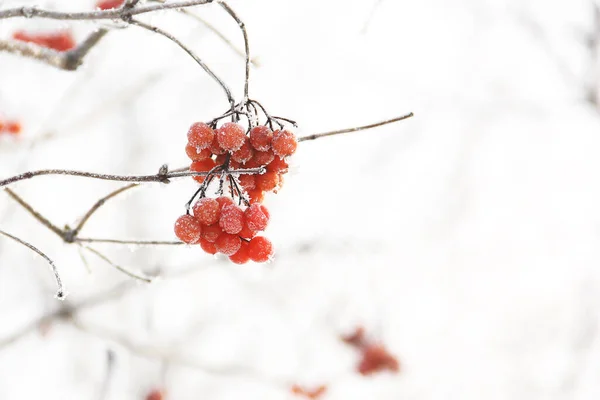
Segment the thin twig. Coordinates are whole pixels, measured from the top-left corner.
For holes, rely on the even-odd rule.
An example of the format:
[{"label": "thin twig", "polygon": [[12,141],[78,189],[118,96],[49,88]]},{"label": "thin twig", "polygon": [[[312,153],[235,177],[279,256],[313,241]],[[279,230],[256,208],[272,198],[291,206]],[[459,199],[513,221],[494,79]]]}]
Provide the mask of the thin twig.
[{"label": "thin twig", "polygon": [[13,191],[8,188],[3,189],[8,193],[11,198],[12,198],[18,203],[36,219],[41,223],[60,237],[63,238],[64,236],[64,230],[59,228],[53,224],[46,218],[36,211],[23,199]]},{"label": "thin twig", "polygon": [[79,233],[85,224],[94,213],[109,200],[118,195],[126,191],[140,185],[136,183],[134,183],[122,187],[110,193],[97,201],[85,214],[77,225],[72,231],[75,236]]},{"label": "thin twig", "polygon": [[39,18],[63,20],[82,20],[121,19],[137,15],[161,10],[174,9],[178,9],[211,3],[214,0],[191,0],[184,1],[144,6],[131,9],[123,7],[115,9],[102,10],[86,12],[63,12],[41,9],[36,7],[26,6],[19,7],[0,11],[0,19],[19,17],[30,18]]},{"label": "thin twig", "polygon": [[319,139],[319,138],[331,136],[348,133],[369,129],[389,124],[403,120],[414,116],[413,112],[402,116],[387,120],[363,126],[356,127],[333,131],[310,135],[304,136],[298,138],[298,142]]},{"label": "thin twig", "polygon": [[64,300],[67,295],[57,268],[52,259],[51,259],[44,253],[36,247],[29,243],[2,230],[0,230],[0,234],[1,234],[25,246],[36,253],[44,258],[50,265],[55,278],[56,283],[58,288],[55,297],[59,300]]},{"label": "thin twig", "polygon": [[153,279],[141,274],[136,273],[111,261],[110,259],[100,252],[88,246],[82,245],[83,248],[89,251],[94,254],[113,267],[123,273],[131,277],[136,279],[148,283],[152,283]]},{"label": "thin twig", "polygon": [[142,240],[130,240],[108,239],[86,238],[76,238],[74,241],[82,243],[105,243],[125,245],[136,245],[140,246],[159,245],[182,245],[186,243],[179,241],[164,241]]},{"label": "thin twig", "polygon": [[102,385],[98,394],[97,400],[105,400],[108,396],[109,389],[111,380],[113,374],[115,362],[115,354],[113,350],[108,349],[106,353],[106,368],[105,375],[103,380]]},{"label": "thin twig", "polygon": [[244,93],[244,97],[242,103],[243,105],[248,101],[249,95],[249,85],[250,63],[250,56],[249,41],[245,25],[241,19],[237,15],[231,7],[226,3],[224,1],[218,0],[219,5],[234,19],[240,28],[242,32],[244,40],[245,54],[245,74]]},{"label": "thin twig", "polygon": [[196,61],[201,67],[207,73],[219,84],[224,91],[232,109],[235,107],[235,101],[229,88],[222,79],[217,76],[196,54],[171,34],[155,26],[150,25],[135,19],[131,18],[125,21],[127,22],[165,37],[175,43]]}]

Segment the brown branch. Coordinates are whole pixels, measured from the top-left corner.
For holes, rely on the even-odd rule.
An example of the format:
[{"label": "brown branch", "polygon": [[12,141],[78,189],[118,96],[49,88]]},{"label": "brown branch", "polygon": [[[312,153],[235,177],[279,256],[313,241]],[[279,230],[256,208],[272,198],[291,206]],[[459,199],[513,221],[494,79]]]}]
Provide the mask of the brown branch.
[{"label": "brown branch", "polygon": [[387,120],[367,125],[339,130],[321,133],[304,136],[298,138],[298,142],[313,140],[325,137],[365,130],[389,124],[404,120],[414,116],[413,112],[402,116]]}]

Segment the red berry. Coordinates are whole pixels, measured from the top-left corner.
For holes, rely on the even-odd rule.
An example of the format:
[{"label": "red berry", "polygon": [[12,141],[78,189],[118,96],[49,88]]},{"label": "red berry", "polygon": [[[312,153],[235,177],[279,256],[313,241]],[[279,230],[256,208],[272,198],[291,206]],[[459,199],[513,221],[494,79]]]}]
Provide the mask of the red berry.
[{"label": "red berry", "polygon": [[[214,168],[216,165],[215,161],[209,158],[208,159],[197,161],[192,162],[189,169],[194,172],[207,172]],[[193,178],[200,183],[204,182],[206,176],[194,176]]]},{"label": "red berry", "polygon": [[207,226],[203,226],[201,238],[209,242],[214,243],[217,239],[223,232],[219,224],[212,224],[214,225]]},{"label": "red berry", "polygon": [[74,40],[70,31],[63,31],[41,34],[32,34],[22,31],[13,32],[13,39],[36,44],[40,46],[52,49],[61,52],[67,51],[73,49],[76,45]]},{"label": "red berry", "polygon": [[272,257],[273,253],[273,247],[271,242],[266,238],[262,236],[256,236],[249,242],[248,247],[248,253],[251,260],[257,262],[266,262]]},{"label": "red berry", "polygon": [[221,211],[225,206],[230,205],[235,205],[235,204],[232,198],[225,196],[221,196],[216,199],[216,200],[219,204]]},{"label": "red berry", "polygon": [[200,241],[200,245],[203,250],[207,253],[209,254],[213,254],[213,255],[217,253],[217,250],[215,244],[203,238]]},{"label": "red berry", "polygon": [[258,166],[264,166],[272,162],[273,161],[275,156],[271,150],[266,150],[268,151],[256,151],[252,159],[253,162]]},{"label": "red berry", "polygon": [[231,234],[223,233],[217,239],[215,243],[216,249],[221,253],[230,256],[236,253],[240,249],[241,245],[241,239],[236,235]]},{"label": "red berry", "polygon": [[101,10],[105,10],[114,9],[120,7],[124,2],[124,0],[100,0],[96,2],[96,7]]},{"label": "red berry", "polygon": [[16,135],[20,133],[22,129],[22,127],[20,123],[16,121],[8,121],[4,127],[4,128],[7,132],[11,134]]},{"label": "red berry", "polygon": [[286,157],[292,155],[296,150],[298,144],[295,135],[287,130],[274,132],[272,143],[273,152],[277,155],[281,157]]},{"label": "red berry", "polygon": [[250,259],[249,255],[248,254],[248,242],[244,241],[241,241],[241,245],[238,251],[234,254],[228,257],[233,262],[237,264],[243,264],[247,263]]},{"label": "red berry", "polygon": [[269,219],[269,214],[264,205],[257,203],[251,205],[246,209],[244,213],[245,219],[245,223],[248,228],[254,231],[264,231],[268,225]]},{"label": "red berry", "polygon": [[229,122],[222,125],[216,132],[217,139],[220,147],[228,151],[236,151],[244,144],[246,137],[244,129],[238,124],[233,122]]},{"label": "red berry", "polygon": [[285,173],[287,172],[289,167],[287,162],[283,159],[278,156],[276,156],[266,167],[269,172]]},{"label": "red berry", "polygon": [[217,139],[217,136],[215,132],[215,137],[209,148],[212,153],[216,155],[219,155],[227,153],[226,152],[220,145]]},{"label": "red berry", "polygon": [[209,147],[214,139],[215,133],[213,129],[208,125],[204,123],[200,122],[196,122],[190,126],[187,135],[188,141],[191,145],[195,146],[200,149],[204,149]]},{"label": "red berry", "polygon": [[207,149],[201,149],[189,143],[186,146],[185,151],[189,158],[193,161],[197,161],[204,160],[210,158],[212,154],[210,150],[211,149],[205,148]]},{"label": "red berry", "polygon": [[357,368],[359,373],[363,375],[369,375],[386,369],[393,372],[399,372],[399,361],[392,355],[381,345],[367,345],[363,350],[362,359]]},{"label": "red berry", "polygon": [[227,205],[222,208],[219,223],[224,232],[231,234],[235,234],[239,233],[242,229],[244,225],[244,213],[241,208],[233,204],[231,205]]},{"label": "red berry", "polygon": [[254,149],[261,151],[266,151],[270,149],[273,136],[271,129],[266,126],[258,126],[250,129],[250,143]]},{"label": "red berry", "polygon": [[248,191],[249,200],[251,204],[257,203],[261,203],[265,200],[264,199],[265,192],[259,189],[256,189]]},{"label": "red berry", "polygon": [[243,164],[250,160],[253,156],[254,155],[254,151],[250,145],[249,142],[248,138],[246,137],[244,142],[243,144],[239,149],[232,153],[232,157],[231,158],[236,161]]},{"label": "red berry", "polygon": [[238,178],[240,185],[247,191],[248,191],[255,188],[255,176],[253,175],[247,174],[243,174],[238,177]]},{"label": "red berry", "polygon": [[242,238],[247,239],[252,239],[256,234],[256,232],[252,230],[245,224],[241,231],[237,234]]},{"label": "red berry", "polygon": [[215,199],[211,198],[201,198],[193,207],[193,212],[196,219],[200,222],[205,225],[213,225],[219,221],[220,213],[220,205]]},{"label": "red berry", "polygon": [[176,236],[182,241],[189,244],[193,244],[197,243],[200,239],[202,232],[202,227],[199,221],[192,216],[187,214],[179,217],[176,221],[174,229]]},{"label": "red berry", "polygon": [[298,385],[293,385],[291,389],[292,393],[296,395],[303,396],[306,398],[314,400],[318,399],[327,392],[327,387],[324,385],[319,386],[311,390],[302,387]]},{"label": "red berry", "polygon": [[271,191],[277,188],[280,182],[279,175],[274,172],[267,172],[261,175],[257,175],[255,179],[256,183],[256,188],[263,191]]}]

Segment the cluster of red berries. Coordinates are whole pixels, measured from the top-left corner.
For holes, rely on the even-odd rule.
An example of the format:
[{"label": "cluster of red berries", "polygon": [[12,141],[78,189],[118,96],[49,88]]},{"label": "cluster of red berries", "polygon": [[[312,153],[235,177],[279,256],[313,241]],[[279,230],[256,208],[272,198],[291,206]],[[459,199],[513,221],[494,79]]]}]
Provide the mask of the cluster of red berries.
[{"label": "cluster of red berries", "polygon": [[[262,202],[266,192],[276,192],[281,186],[283,182],[283,176],[288,170],[288,165],[285,159],[296,151],[297,141],[294,134],[286,130],[279,130],[273,131],[266,126],[258,126],[250,129],[248,135],[242,126],[236,123],[229,122],[216,129],[205,123],[193,123],[188,132],[188,143],[186,147],[186,153],[192,161],[190,170],[196,172],[207,172],[219,165],[223,165],[229,157],[229,169],[245,169],[265,167],[267,171],[263,174],[244,174],[239,176],[239,184],[247,193],[251,203]],[[202,183],[206,177],[198,176],[193,178]]]},{"label": "cluster of red berries", "polygon": [[75,47],[76,43],[71,32],[67,30],[44,33],[30,33],[23,31],[17,31],[12,34],[13,39],[25,42],[32,43],[61,52],[69,51]]},{"label": "cluster of red berries", "polygon": [[390,354],[382,344],[372,343],[365,336],[364,328],[359,327],[350,335],[341,337],[343,341],[359,350],[361,354],[361,359],[357,367],[357,371],[363,375],[369,375],[386,370],[396,373],[399,372],[400,366],[397,358]]},{"label": "cluster of red berries", "polygon": [[96,8],[100,9],[101,10],[106,10],[118,8],[123,5],[124,1],[125,0],[100,0],[96,2]]},{"label": "cluster of red berries", "polygon": [[5,121],[1,119],[0,120],[0,134],[4,134],[17,135],[21,133],[22,128],[21,124],[17,121]]},{"label": "cluster of red berries", "polygon": [[230,197],[222,196],[215,199],[206,197],[201,199],[192,207],[193,215],[185,214],[178,218],[175,224],[175,233],[179,239],[188,244],[199,244],[204,251],[210,254],[220,253],[228,256],[231,261],[238,264],[243,264],[251,260],[257,262],[267,262],[273,254],[273,247],[270,241],[262,236],[257,236],[258,232],[264,231],[268,224],[270,216],[268,210],[264,205],[257,203],[251,205],[244,210],[235,204]]}]

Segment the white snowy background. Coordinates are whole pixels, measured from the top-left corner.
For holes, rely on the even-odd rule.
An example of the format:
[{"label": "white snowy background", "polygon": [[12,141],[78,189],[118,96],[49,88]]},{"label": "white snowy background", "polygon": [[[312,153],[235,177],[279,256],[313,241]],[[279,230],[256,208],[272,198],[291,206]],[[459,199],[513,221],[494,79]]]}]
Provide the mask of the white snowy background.
[{"label": "white snowy background", "polygon": [[[164,278],[150,286],[137,283],[88,253],[89,271],[73,245],[64,244],[4,193],[0,198],[0,228],[36,244],[56,261],[70,295],[65,304],[53,299],[55,285],[45,261],[11,240],[0,239],[0,399],[101,399],[142,399],[151,388],[165,387],[169,399],[291,399],[290,384],[329,385],[325,399],[597,399],[600,395],[600,110],[587,99],[597,85],[598,62],[587,40],[594,33],[592,1],[577,0],[379,0],[230,0],[249,30],[252,54],[261,66],[252,70],[250,91],[274,114],[298,120],[300,135],[369,123],[414,111],[414,119],[374,130],[301,144],[282,192],[267,197],[272,219],[267,233],[277,247],[274,263],[237,266],[193,247],[131,248],[108,245],[94,246],[119,264]],[[186,165],[186,131],[191,122],[210,120],[228,107],[220,88],[183,52],[164,38],[133,27],[114,30],[94,49],[78,72],[58,71],[37,62],[0,53],[0,113],[23,121],[21,138],[0,137],[0,178],[39,168],[67,168],[119,174],[152,174],[165,162],[175,168]],[[172,226],[196,184],[189,178],[166,185],[150,184],[108,202],[87,224],[81,236],[129,239],[173,239]],[[13,189],[57,225],[72,224],[97,200],[120,184],[65,177],[43,177],[13,185]],[[143,16],[187,42],[241,97],[244,61],[204,25],[172,11]],[[383,342],[401,363],[401,373],[364,377],[354,372],[359,355],[337,338],[362,324],[374,340]],[[81,41],[94,24],[12,19],[0,21],[0,38],[18,29],[53,29],[70,26]],[[193,9],[241,47],[241,35],[235,23],[216,5]],[[39,318],[68,305],[77,305],[99,294],[102,298],[76,310],[72,320],[56,319],[38,326]],[[89,10],[91,0],[34,2],[47,8]],[[107,380],[107,350],[114,353],[114,366]],[[0,1],[2,9],[32,2]]]}]

